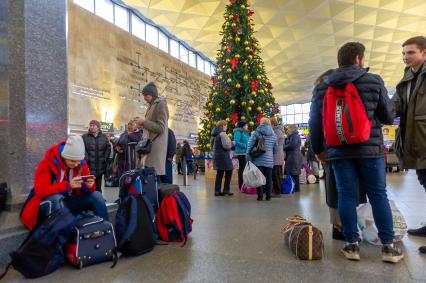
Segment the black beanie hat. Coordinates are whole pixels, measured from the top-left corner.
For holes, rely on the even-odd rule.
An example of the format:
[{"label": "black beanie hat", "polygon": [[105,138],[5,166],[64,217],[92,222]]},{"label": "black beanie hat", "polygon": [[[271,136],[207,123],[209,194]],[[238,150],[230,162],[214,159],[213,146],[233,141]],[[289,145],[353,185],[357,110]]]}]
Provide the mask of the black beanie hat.
[{"label": "black beanie hat", "polygon": [[142,93],[144,95],[150,95],[154,97],[154,98],[158,97],[158,91],[156,86],[154,82],[150,82],[143,88]]}]

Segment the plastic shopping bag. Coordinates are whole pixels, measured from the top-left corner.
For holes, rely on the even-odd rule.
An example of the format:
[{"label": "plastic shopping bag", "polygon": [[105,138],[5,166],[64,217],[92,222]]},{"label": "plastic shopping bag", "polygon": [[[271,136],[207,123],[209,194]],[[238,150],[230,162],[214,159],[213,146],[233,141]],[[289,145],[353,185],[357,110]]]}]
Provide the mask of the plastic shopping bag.
[{"label": "plastic shopping bag", "polygon": [[243,182],[249,187],[258,187],[262,186],[266,184],[266,179],[265,177],[259,169],[250,161],[248,161],[245,168],[243,172]]},{"label": "plastic shopping bag", "polygon": [[[375,245],[380,245],[382,244],[378,236],[378,230],[375,224],[372,211],[371,203],[361,204],[357,209],[358,219],[358,225],[362,233],[363,238],[368,242]],[[407,226],[404,217],[396,206],[393,200],[388,200],[392,211],[393,224],[394,228],[394,242],[401,241],[405,235],[407,231]]]},{"label": "plastic shopping bag", "polygon": [[290,194],[294,193],[295,183],[294,179],[289,175],[286,175],[282,184],[281,189],[281,194]]}]

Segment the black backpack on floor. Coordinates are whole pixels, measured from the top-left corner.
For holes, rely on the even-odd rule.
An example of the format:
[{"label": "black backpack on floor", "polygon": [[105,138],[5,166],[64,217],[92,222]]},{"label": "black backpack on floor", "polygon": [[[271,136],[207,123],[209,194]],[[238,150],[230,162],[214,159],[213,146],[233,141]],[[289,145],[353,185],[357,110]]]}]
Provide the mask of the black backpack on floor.
[{"label": "black backpack on floor", "polygon": [[156,243],[156,238],[154,230],[155,220],[155,215],[149,201],[145,196],[139,194],[134,196],[129,196],[120,201],[120,204],[116,216],[115,235],[116,233],[118,250],[124,255],[134,256],[143,254],[152,251]]},{"label": "black backpack on floor", "polygon": [[75,218],[67,208],[63,207],[53,213],[37,227],[33,229],[18,249],[10,254],[12,261],[7,267],[5,272],[0,276],[0,280],[5,276],[9,268],[12,266],[26,278],[37,278],[51,273],[58,269],[63,264],[65,260],[63,249],[66,242],[75,224]]}]

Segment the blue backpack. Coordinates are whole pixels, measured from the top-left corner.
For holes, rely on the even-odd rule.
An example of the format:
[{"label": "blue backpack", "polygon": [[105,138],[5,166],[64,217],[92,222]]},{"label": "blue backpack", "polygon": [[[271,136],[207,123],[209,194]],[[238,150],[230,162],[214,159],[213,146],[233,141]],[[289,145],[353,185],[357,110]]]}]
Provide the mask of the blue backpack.
[{"label": "blue backpack", "polygon": [[144,254],[152,250],[156,244],[158,237],[157,229],[155,221],[155,213],[150,201],[149,201],[145,195],[138,194],[134,196],[129,196],[120,201],[120,204],[116,216],[115,232],[117,240],[117,246],[119,251],[123,254],[132,256]]},{"label": "blue backpack", "polygon": [[285,176],[284,181],[281,187],[281,194],[290,194],[294,193],[295,184],[294,180],[290,175],[286,175],[286,178]]},{"label": "blue backpack", "polygon": [[4,273],[0,276],[0,280],[4,277],[11,265],[26,278],[37,278],[51,273],[58,269],[65,261],[63,249],[71,232],[74,228],[76,219],[66,207],[62,207],[53,213],[37,227],[31,231],[27,237],[18,249],[10,254],[12,261],[7,267]]}]

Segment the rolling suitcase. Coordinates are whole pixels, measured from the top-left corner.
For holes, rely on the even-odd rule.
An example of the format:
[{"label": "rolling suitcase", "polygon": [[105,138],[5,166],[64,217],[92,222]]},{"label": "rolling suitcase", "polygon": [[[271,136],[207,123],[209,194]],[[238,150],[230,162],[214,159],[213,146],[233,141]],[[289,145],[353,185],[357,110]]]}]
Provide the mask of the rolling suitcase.
[{"label": "rolling suitcase", "polygon": [[117,248],[113,225],[109,222],[100,217],[89,214],[82,214],[77,221],[74,230],[71,234],[65,247],[65,251],[66,257],[71,264],[81,269],[82,268],[91,265],[107,261],[113,261],[111,268],[114,267],[118,259],[117,252]]}]

